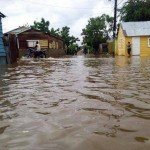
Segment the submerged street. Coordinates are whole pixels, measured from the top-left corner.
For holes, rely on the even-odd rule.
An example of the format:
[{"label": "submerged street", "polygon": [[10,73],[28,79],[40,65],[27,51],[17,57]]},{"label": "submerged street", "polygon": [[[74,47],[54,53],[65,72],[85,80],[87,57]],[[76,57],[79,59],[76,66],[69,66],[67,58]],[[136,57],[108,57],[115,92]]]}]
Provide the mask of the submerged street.
[{"label": "submerged street", "polygon": [[49,58],[37,60],[29,59],[22,59],[16,65],[11,65],[7,68],[1,70],[0,79],[0,150],[79,150],[149,150],[150,146],[150,131],[149,127],[150,123],[150,58],[142,57],[133,57],[129,58],[125,57],[105,58],[89,58],[82,56],[76,56],[71,58]]}]

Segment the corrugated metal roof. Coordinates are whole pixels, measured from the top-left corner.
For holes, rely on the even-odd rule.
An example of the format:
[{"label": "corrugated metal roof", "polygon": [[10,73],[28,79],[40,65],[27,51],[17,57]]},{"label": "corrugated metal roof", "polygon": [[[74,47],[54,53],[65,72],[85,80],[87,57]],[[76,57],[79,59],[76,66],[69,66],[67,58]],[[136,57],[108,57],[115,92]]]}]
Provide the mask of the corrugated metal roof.
[{"label": "corrugated metal roof", "polygon": [[20,27],[5,33],[6,34],[16,34],[16,35],[20,33],[24,32],[30,29],[30,27],[29,27],[24,26]]},{"label": "corrugated metal roof", "polygon": [[[32,28],[30,27],[23,26],[12,30],[5,33],[3,34],[5,35],[9,34],[13,34],[17,35],[26,31],[30,30]],[[53,35],[49,33],[49,34],[46,35],[52,36],[59,39],[63,41],[63,39],[61,37]],[[33,30],[44,33],[44,32],[41,31],[36,29],[33,29]],[[46,33],[45,32],[45,34],[46,34]]]},{"label": "corrugated metal roof", "polygon": [[127,35],[125,36],[150,36],[150,21],[145,21],[141,22],[122,22],[121,24],[125,34]]}]

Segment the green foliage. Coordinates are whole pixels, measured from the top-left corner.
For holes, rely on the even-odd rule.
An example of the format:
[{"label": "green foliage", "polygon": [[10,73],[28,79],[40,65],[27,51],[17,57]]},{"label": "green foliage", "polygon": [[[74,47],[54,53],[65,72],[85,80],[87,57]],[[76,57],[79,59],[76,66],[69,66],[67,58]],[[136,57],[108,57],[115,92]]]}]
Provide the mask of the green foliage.
[{"label": "green foliage", "polygon": [[34,21],[34,25],[31,26],[31,28],[39,30],[45,33],[49,33],[56,36],[59,36],[59,33],[60,29],[59,28],[55,30],[56,29],[52,28],[49,30],[50,22],[49,21],[45,21],[45,20],[43,17],[40,22]]},{"label": "green foliage", "polygon": [[77,54],[78,50],[78,45],[76,44],[70,44],[68,48],[67,54],[70,55],[72,55]]},{"label": "green foliage", "polygon": [[34,21],[34,25],[33,25],[30,27],[41,31],[45,33],[49,33],[56,36],[60,36],[63,40],[65,45],[66,45],[67,49],[67,54],[72,54],[76,53],[78,45],[76,43],[79,39],[73,36],[70,36],[70,28],[66,26],[64,27],[61,28],[63,29],[59,29],[59,28],[55,30],[56,29],[52,28],[49,30],[50,21],[49,23],[49,21],[45,21],[45,20],[43,17],[40,22]]},{"label": "green foliage", "polygon": [[70,44],[70,39],[69,32],[70,28],[66,26],[61,28],[63,29],[60,31],[60,34],[62,38],[63,39],[66,46],[68,47]]},{"label": "green foliage", "polygon": [[124,3],[124,4],[121,10],[121,20],[126,22],[133,21],[150,21],[150,0],[128,0],[128,2]]},{"label": "green foliage", "polygon": [[82,31],[83,39],[83,44],[87,44],[85,45],[90,46],[90,49],[95,49],[95,51],[97,51],[99,47],[99,44],[102,43],[106,42],[106,40],[110,38],[112,34],[113,28],[113,17],[108,16],[110,15],[103,14],[102,16],[94,18],[90,18],[90,20],[89,20],[87,25],[86,26]]},{"label": "green foliage", "polygon": [[70,36],[70,28],[66,26],[65,27],[64,26],[60,32],[60,35],[62,38],[64,42],[67,47],[67,54],[72,54],[76,53],[76,48],[77,44],[76,43],[79,39],[73,36]]},{"label": "green foliage", "polygon": [[41,31],[46,33],[50,33],[49,28],[50,22],[49,21],[45,21],[45,20],[43,17],[40,22],[34,21],[34,25],[33,25],[30,27]]},{"label": "green foliage", "polygon": [[54,28],[51,28],[49,32],[53,35],[58,36],[59,36],[60,29],[59,28],[55,30]]},{"label": "green foliage", "polygon": [[87,47],[89,53],[93,53],[94,49],[93,48],[89,46],[90,47]]}]

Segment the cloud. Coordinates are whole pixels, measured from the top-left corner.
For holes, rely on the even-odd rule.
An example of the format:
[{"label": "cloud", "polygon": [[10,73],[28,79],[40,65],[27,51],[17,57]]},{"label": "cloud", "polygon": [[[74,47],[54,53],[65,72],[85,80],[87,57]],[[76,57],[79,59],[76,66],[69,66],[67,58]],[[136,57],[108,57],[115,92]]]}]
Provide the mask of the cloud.
[{"label": "cloud", "polygon": [[13,29],[26,24],[32,25],[35,20],[40,21],[42,17],[50,21],[50,28],[52,27],[57,28],[61,28],[64,26],[69,26],[70,28],[70,33],[75,36],[79,37],[82,41],[81,34],[82,30],[86,25],[90,17],[96,17],[104,13],[111,15],[113,15],[113,3],[112,1],[104,0],[73,0],[75,1],[69,0],[17,0],[6,0],[0,0],[0,6],[4,6],[1,8],[1,12],[5,14],[7,17],[3,19],[3,28],[4,32],[6,32]]}]

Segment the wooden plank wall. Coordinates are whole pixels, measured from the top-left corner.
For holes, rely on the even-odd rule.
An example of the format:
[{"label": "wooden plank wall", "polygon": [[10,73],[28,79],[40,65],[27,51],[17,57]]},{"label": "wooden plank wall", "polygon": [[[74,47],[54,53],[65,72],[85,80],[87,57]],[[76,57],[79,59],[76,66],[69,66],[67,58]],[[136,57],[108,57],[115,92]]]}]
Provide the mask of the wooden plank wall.
[{"label": "wooden plank wall", "polygon": [[10,34],[9,37],[9,45],[10,59],[10,63],[13,63],[17,62],[17,61],[19,57],[19,51],[17,47],[17,45],[16,36],[12,34]]}]

